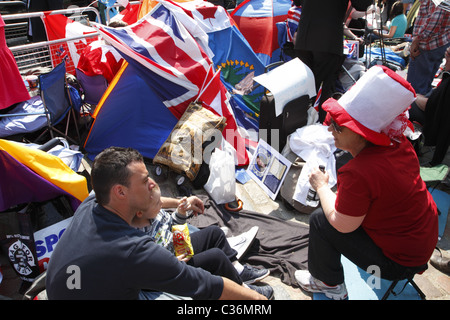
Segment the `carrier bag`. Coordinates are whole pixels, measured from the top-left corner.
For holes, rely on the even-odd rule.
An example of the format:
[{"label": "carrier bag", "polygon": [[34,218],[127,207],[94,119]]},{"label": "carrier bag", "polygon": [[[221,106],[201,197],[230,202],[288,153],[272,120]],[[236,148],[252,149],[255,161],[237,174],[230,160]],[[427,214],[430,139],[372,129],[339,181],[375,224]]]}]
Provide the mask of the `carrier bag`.
[{"label": "carrier bag", "polygon": [[164,165],[176,172],[185,174],[189,180],[194,181],[196,178],[204,161],[203,156],[203,150],[207,144],[214,140],[215,144],[220,142],[221,134],[226,125],[226,118],[216,115],[211,111],[205,108],[199,102],[192,102],[188,107],[174,128],[153,159],[153,163]]},{"label": "carrier bag", "polygon": [[18,205],[0,213],[0,247],[2,251],[7,257],[16,274],[24,281],[33,282],[36,277],[45,270],[51,254],[59,239],[62,234],[63,230],[55,234],[50,234],[41,241],[36,239],[36,234],[41,231],[49,227],[54,226],[60,222],[72,217],[74,212],[68,200],[65,196],[60,196],[51,200],[42,202],[32,202]]},{"label": "carrier bag", "polygon": [[216,148],[213,153],[210,160],[210,175],[208,180],[204,186],[204,188],[214,201],[218,204],[223,204],[232,202],[236,200],[236,191],[235,168],[234,156],[226,150],[221,150]]},{"label": "carrier bag", "polygon": [[19,278],[27,282],[33,282],[34,280],[40,273],[33,235],[33,230],[31,222],[30,213],[27,206],[17,207],[0,213],[0,242],[2,251],[6,256],[10,264]]}]

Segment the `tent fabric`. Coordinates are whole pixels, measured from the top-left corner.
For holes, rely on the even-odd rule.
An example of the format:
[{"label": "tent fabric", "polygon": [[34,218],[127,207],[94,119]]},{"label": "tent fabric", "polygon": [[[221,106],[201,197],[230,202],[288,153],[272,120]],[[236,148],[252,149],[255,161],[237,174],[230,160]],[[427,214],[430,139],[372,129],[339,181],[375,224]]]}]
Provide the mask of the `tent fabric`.
[{"label": "tent fabric", "polygon": [[[252,84],[252,78],[264,73],[264,65],[257,55],[256,55],[248,42],[239,30],[226,10],[220,6],[215,6],[208,2],[193,0],[192,1],[176,4],[170,1],[161,2],[167,7],[173,8],[176,6],[180,7],[184,16],[192,17],[196,25],[207,34],[207,49],[211,51],[213,56],[212,60],[216,70],[220,68],[221,72],[221,79],[226,88],[232,95],[229,97],[230,105],[233,110],[236,121],[241,131],[245,132],[249,146],[253,145],[258,140],[253,133],[258,131],[259,104],[264,93],[264,87],[258,87],[253,90],[241,92],[234,89],[249,80]],[[183,19],[179,13],[176,17]]]},{"label": "tent fabric", "polygon": [[[208,33],[209,39],[209,46],[214,53],[213,61],[216,67],[221,69],[222,80],[227,89],[231,91],[246,77],[252,74],[254,77],[263,74],[265,67],[260,59],[254,52],[245,38],[236,26],[230,25],[230,27]],[[254,90],[246,94],[234,94],[233,98],[241,110],[247,114],[252,123],[250,127],[244,126],[247,129],[252,128],[256,130],[258,126],[257,118],[259,113],[259,107],[261,99],[264,93],[264,87],[259,87]]]},{"label": "tent fabric", "polygon": [[118,73],[97,107],[93,115],[94,121],[84,147],[88,156],[91,160],[104,149],[111,146],[130,147],[140,151],[146,157],[152,159],[169,135],[178,120],[165,106],[149,85],[139,75],[134,66],[125,64]]},{"label": "tent fabric", "polygon": [[71,202],[72,208],[76,209],[81,202],[88,196],[88,191],[86,179],[72,170],[59,158],[43,151],[31,148],[16,142],[0,139],[0,157],[1,161],[4,165],[0,167],[0,179],[3,183],[0,186],[0,211],[4,211],[13,206],[24,203],[31,202],[39,202],[49,200],[61,195],[67,195]]},{"label": "tent fabric", "polygon": [[[245,132],[245,136],[249,136],[250,144],[252,144],[251,140],[257,141],[248,130],[253,130],[257,133],[258,127],[259,104],[264,93],[264,88],[260,87],[248,92],[241,92],[237,93],[235,89],[242,83],[264,72],[264,66],[262,62],[254,52],[250,45],[235,24],[233,20],[228,13],[223,7],[214,5],[208,2],[195,0],[185,2],[177,3],[170,1],[165,1],[161,3],[171,9],[181,21],[186,21],[186,18],[191,17],[195,23],[201,30],[207,34],[207,45],[206,52],[212,51],[212,60],[216,70],[221,69],[221,79],[227,90],[232,94],[229,98],[230,104],[239,128]],[[177,11],[177,7],[181,9]]]},{"label": "tent fabric", "polygon": [[232,11],[231,15],[241,32],[248,41],[256,54],[259,56],[264,65],[268,65],[272,62],[280,61],[280,51],[278,43],[278,34],[276,26],[276,22],[281,22],[287,20],[287,14],[292,5],[291,0],[245,0]]},{"label": "tent fabric", "polygon": [[[109,116],[108,120],[103,114],[102,109],[116,110],[117,114],[124,113],[116,109],[128,106],[134,108],[127,113],[142,113],[141,118],[152,117],[161,112],[167,115],[167,109],[178,120],[191,101],[199,97],[199,93],[218,74],[213,69],[213,63],[200,45],[191,35],[184,26],[191,18],[184,13],[186,21],[181,24],[175,11],[171,9],[171,4],[163,5],[167,1],[163,1],[135,24],[125,28],[117,29],[109,28],[99,25],[95,26],[106,40],[120,52],[127,62],[124,71],[117,75],[115,79],[119,79],[112,89],[105,93],[103,101],[97,107],[96,118],[86,142],[85,147],[91,158],[104,148],[113,145],[117,145],[126,140],[128,145],[133,144],[145,157],[152,158],[173,128],[173,117],[166,117],[156,125],[160,127],[160,131],[153,129],[154,120],[142,130],[147,132],[133,135],[129,132],[135,132],[130,126],[141,128],[139,124],[124,121],[132,116],[125,118],[113,115],[114,111],[104,112]],[[222,83],[207,86],[206,90],[214,91],[201,96],[202,102],[212,111],[227,118],[227,127],[224,131],[224,138],[235,147],[238,165],[248,165],[247,150],[239,147],[245,144],[238,130],[232,107],[226,102],[226,90]],[[105,130],[111,132],[113,126],[116,131],[115,137],[121,136],[120,140],[104,136]],[[142,90],[134,97],[132,93],[137,85],[146,86],[148,90]],[[109,97],[118,89],[128,98],[114,98]],[[142,136],[153,136],[152,143],[142,141]],[[197,36],[202,37],[202,31],[197,29]],[[137,84],[138,78],[146,84]],[[127,81],[120,81],[121,77],[127,77]],[[125,70],[133,66],[133,72]],[[178,52],[168,56],[167,52]]]}]

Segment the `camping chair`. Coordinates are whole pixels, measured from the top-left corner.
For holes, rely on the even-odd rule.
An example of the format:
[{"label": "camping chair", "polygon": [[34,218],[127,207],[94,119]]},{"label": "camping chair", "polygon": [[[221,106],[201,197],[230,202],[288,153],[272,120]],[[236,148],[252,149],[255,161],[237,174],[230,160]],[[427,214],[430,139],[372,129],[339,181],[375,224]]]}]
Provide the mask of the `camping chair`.
[{"label": "camping chair", "polygon": [[108,86],[107,81],[104,76],[100,75],[94,76],[89,76],[84,73],[80,70],[76,68],[76,76],[79,81],[84,92],[84,102],[85,102],[91,105],[97,105],[106,90]]},{"label": "camping chair", "polygon": [[[14,127],[14,123],[19,123],[17,130],[12,127],[11,134],[18,133],[22,134],[35,132],[41,129],[46,128],[34,141],[39,142],[48,131],[52,139],[55,132],[76,144],[81,144],[81,140],[77,122],[75,110],[72,107],[72,103],[66,82],[66,72],[65,63],[64,61],[48,73],[39,75],[40,96],[36,96],[25,102],[24,107],[19,106],[18,111],[0,115],[0,118],[4,118],[8,119],[4,123]],[[68,136],[68,132],[71,115],[73,115],[78,141]],[[54,127],[62,122],[66,118],[66,127],[64,133]]]},{"label": "camping chair", "polygon": [[[417,292],[422,300],[425,300],[426,296],[413,280],[414,276],[417,274],[422,274],[428,267],[429,266],[426,264],[419,267],[409,268],[406,269],[404,276],[398,279],[395,279],[385,293],[381,300],[387,300],[387,298],[391,295],[389,294],[397,295],[402,293],[406,286],[410,283],[412,286]],[[407,280],[404,285],[401,291],[397,293],[394,290],[399,281],[403,280],[405,279]]]},{"label": "camping chair", "polygon": [[[77,122],[76,114],[73,108],[68,87],[66,83],[66,71],[65,60],[48,73],[39,75],[40,94],[44,105],[45,112],[47,119],[47,129],[35,140],[39,141],[43,134],[48,131],[53,139],[55,132],[76,144],[81,144],[81,140]],[[75,140],[68,135],[70,120],[71,122],[71,116],[73,116],[78,141]],[[55,127],[64,120],[66,120],[65,127],[64,133]]]}]

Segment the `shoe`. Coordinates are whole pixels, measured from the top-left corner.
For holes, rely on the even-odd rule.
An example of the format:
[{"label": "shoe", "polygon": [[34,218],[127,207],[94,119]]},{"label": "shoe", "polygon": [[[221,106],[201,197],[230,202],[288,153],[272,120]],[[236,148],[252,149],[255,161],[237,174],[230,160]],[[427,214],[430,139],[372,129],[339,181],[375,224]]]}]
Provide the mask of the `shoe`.
[{"label": "shoe", "polygon": [[245,284],[252,284],[256,282],[261,280],[266,277],[270,274],[270,271],[266,269],[259,269],[246,265],[244,265],[244,269],[241,273],[240,276],[242,280]]},{"label": "shoe", "polygon": [[264,296],[269,300],[272,300],[274,297],[274,292],[273,288],[269,285],[258,286],[256,285],[247,285],[247,287],[259,293]]},{"label": "shoe", "polygon": [[225,227],[220,227],[220,228],[224,233],[227,238],[228,236],[228,235],[230,232],[229,228],[224,226]]},{"label": "shoe", "polygon": [[255,238],[259,228],[258,226],[254,226],[249,230],[237,236],[227,238],[227,240],[230,245],[233,249],[237,251],[237,256],[236,256],[238,260],[244,255],[253,242]]},{"label": "shoe", "polygon": [[349,297],[346,289],[345,282],[339,285],[333,286],[328,286],[323,282],[315,278],[306,270],[297,270],[294,275],[298,283],[302,289],[308,292],[315,293],[324,293],[326,297],[330,299],[337,300],[345,300]]},{"label": "shoe", "polygon": [[450,274],[450,260],[448,257],[444,257],[440,249],[436,248],[433,253],[430,259],[430,261],[431,265],[440,271],[445,273]]}]

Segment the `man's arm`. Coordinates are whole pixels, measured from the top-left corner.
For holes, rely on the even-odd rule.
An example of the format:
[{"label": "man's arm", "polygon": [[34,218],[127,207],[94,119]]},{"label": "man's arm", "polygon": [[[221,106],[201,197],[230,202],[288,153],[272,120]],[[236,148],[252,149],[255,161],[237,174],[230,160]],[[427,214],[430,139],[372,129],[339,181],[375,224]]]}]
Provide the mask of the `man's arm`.
[{"label": "man's arm", "polygon": [[[188,210],[192,210],[194,214],[200,213],[201,215],[204,211],[204,205],[202,200],[195,196],[191,196],[186,199],[187,201],[186,209]],[[174,208],[178,208],[181,203],[182,199],[173,198],[165,197],[161,197],[162,207],[164,209]],[[185,212],[180,212],[185,210],[179,210],[179,212],[185,214]]]},{"label": "man's arm", "polygon": [[177,208],[179,203],[179,199],[166,197],[161,197],[162,207],[162,208],[166,209],[171,208]]},{"label": "man's arm", "polygon": [[267,300],[267,298],[255,291],[238,284],[226,278],[222,277],[224,284],[222,293],[219,300]]}]

